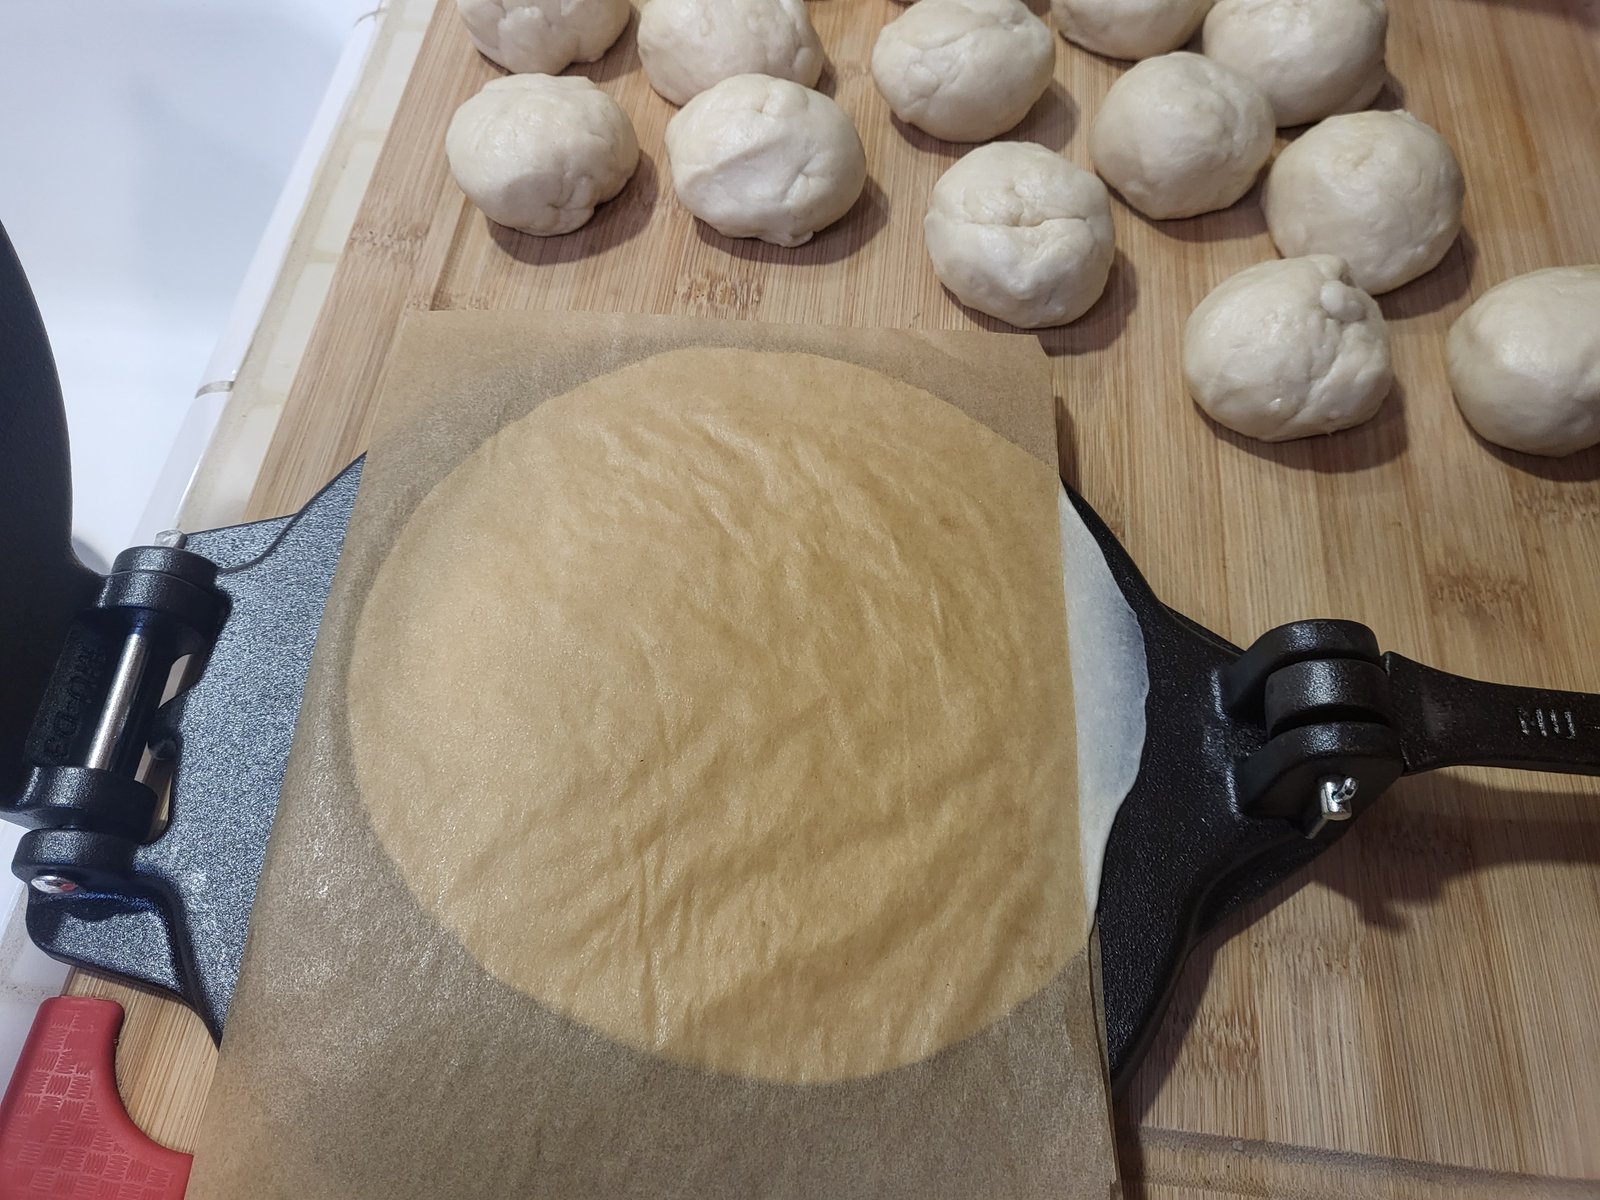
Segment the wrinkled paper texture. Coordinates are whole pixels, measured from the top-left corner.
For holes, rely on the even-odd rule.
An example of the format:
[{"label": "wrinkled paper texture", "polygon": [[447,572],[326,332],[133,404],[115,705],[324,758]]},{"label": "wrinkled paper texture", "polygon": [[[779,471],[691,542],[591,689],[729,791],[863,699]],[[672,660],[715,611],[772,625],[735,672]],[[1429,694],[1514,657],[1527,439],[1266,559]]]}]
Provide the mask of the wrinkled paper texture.
[{"label": "wrinkled paper texture", "polygon": [[650,318],[441,312],[409,321],[389,370],[377,432],[317,652],[190,1194],[200,1197],[382,1197],[543,1194],[565,1197],[1102,1197],[1114,1186],[1102,1062],[1090,996],[1057,517],[1053,406],[1046,363],[1031,339],[823,330]]}]

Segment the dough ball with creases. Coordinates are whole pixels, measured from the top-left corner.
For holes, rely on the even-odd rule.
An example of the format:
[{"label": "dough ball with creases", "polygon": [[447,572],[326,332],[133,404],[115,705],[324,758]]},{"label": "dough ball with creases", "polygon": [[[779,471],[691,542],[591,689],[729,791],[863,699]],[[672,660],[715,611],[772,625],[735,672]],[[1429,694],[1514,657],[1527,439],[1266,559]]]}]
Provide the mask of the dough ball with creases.
[{"label": "dough ball with creases", "polygon": [[637,36],[640,60],[653,89],[667,100],[679,106],[715,84],[737,75],[757,74],[790,80],[810,88],[818,82],[824,62],[823,50],[803,0],[648,0],[641,12]]},{"label": "dough ball with creases", "polygon": [[1146,60],[1131,68],[1112,85],[1091,128],[1089,146],[1096,170],[1133,208],[1154,219],[1184,218],[1230,206],[1248,191],[1271,153],[1275,128],[1271,107],[1260,88],[1232,69],[1197,54],[1178,52]]},{"label": "dough ball with creases", "polygon": [[590,220],[596,206],[619,193],[638,166],[639,146],[631,122],[616,101],[585,77],[518,74],[492,80],[456,110],[446,134],[446,152],[452,174],[469,199],[494,222],[531,234],[546,236],[570,232]]},{"label": "dough ball with creases", "polygon": [[1233,68],[1256,83],[1270,99],[1279,126],[1296,126],[1365,108],[1377,95],[1385,80],[1385,46],[1389,12],[1383,0],[1220,0],[1204,19],[1202,44],[1204,54]]},{"label": "dough ball with creases", "polygon": [[1119,59],[1144,59],[1173,51],[1186,42],[1200,25],[1213,0],[1051,0],[1051,8],[1058,29],[1066,39],[1096,53]]},{"label": "dough ball with creases", "polygon": [[1460,410],[1481,437],[1498,445],[1532,454],[1562,457],[1600,442],[1600,264],[1542,269],[1502,282],[1475,301],[1452,325],[1446,341],[1447,373]]},{"label": "dough ball with creases", "polygon": [[626,27],[632,9],[627,0],[456,0],[471,40],[481,53],[506,70],[523,73],[557,74],[574,62],[591,62],[601,57]]},{"label": "dough ball with creases", "polygon": [[1055,45],[1047,26],[1019,0],[921,0],[881,30],[871,57],[872,77],[896,116],[938,138],[960,142],[985,141],[1019,124],[1051,83]]},{"label": "dough ball with creases", "polygon": [[1407,112],[1372,111],[1329,117],[1292,142],[1273,163],[1263,191],[1263,209],[1271,238],[1283,256],[1330,253],[1345,260],[1357,285],[1375,295],[1396,289],[1439,264],[1460,231],[1464,189],[1463,175],[1449,144],[1434,130]]},{"label": "dough ball with creases", "polygon": [[953,164],[934,185],[924,223],[926,245],[938,279],[964,304],[1024,329],[1067,324],[1085,313],[1104,291],[1115,251],[1108,192],[1100,180],[1041,145],[1004,141],[975,149]]},{"label": "dough ball with creases", "polygon": [[1201,408],[1222,425],[1250,437],[1273,442],[1335,432],[1364,422],[1374,415],[1393,386],[1386,324],[1374,299],[1352,283],[1344,262],[1331,254],[1263,262],[1229,277],[1202,300],[1188,319],[1183,341],[1183,370],[1190,394]]},{"label": "dough ball with creases", "polygon": [[750,73],[723,80],[693,98],[668,122],[665,138],[674,188],[680,200],[695,215],[728,237],[753,237],[785,247],[799,246],[850,210],[866,183],[866,163],[862,143],[850,119],[829,97],[788,80]]}]

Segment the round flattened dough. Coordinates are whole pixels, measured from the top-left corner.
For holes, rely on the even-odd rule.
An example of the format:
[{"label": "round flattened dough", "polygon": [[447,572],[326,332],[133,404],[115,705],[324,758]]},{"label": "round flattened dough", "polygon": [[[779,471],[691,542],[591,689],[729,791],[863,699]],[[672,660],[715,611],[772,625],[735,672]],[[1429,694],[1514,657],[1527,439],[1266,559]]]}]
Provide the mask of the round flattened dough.
[{"label": "round flattened dough", "polygon": [[[375,578],[356,625],[346,692],[356,778],[374,829],[415,896],[494,977],[614,1040],[667,1058],[748,1077],[798,1082],[852,1079],[918,1061],[1000,1019],[1051,980],[1087,937],[1073,782],[1072,707],[1061,591],[1059,530],[1047,513],[1059,485],[1048,467],[930,394],[862,367],[816,356],[700,348],[671,352],[593,380],[505,428],[454,469],[416,509]],[[745,387],[708,396],[704,379],[743,379]]]},{"label": "round flattened dough", "polygon": [[849,211],[866,183],[866,161],[860,138],[848,116],[828,97],[793,82],[761,75],[742,75],[726,79],[694,97],[667,124],[665,139],[675,192],[688,209],[727,237],[753,237],[785,247],[799,246]]},{"label": "round flattened dough", "polygon": [[1051,0],[1051,8],[1058,29],[1066,39],[1096,53],[1120,59],[1143,59],[1173,51],[1186,42],[1200,25],[1213,0]]},{"label": "round flattened dough", "polygon": [[1090,151],[1096,170],[1135,209],[1154,219],[1183,218],[1228,207],[1248,192],[1271,153],[1275,129],[1271,107],[1260,88],[1230,68],[1194,53],[1178,52],[1142,61],[1122,75],[1111,87],[1090,130]]},{"label": "round flattened dough", "polygon": [[1385,48],[1388,14],[1384,0],[1220,0],[1207,15],[1203,27],[1203,54],[1227,65],[1254,81],[1269,98],[1278,126],[1294,126],[1365,108],[1379,93],[1385,80]]},{"label": "round flattened dough", "polygon": [[1357,286],[1375,295],[1392,290],[1436,267],[1460,232],[1465,183],[1452,149],[1437,132],[1407,112],[1359,112],[1330,117],[1307,131],[1280,154],[1268,174],[1262,199],[1269,234],[1282,255],[1333,254],[1345,261]]},{"label": "round flattened dough", "polygon": [[519,74],[492,80],[458,108],[446,132],[446,153],[453,176],[471,201],[493,221],[530,234],[544,236],[567,233],[590,220],[596,206],[620,193],[637,166],[639,149],[635,133],[626,114],[610,96],[584,77]]},{"label": "round flattened dough", "polygon": [[1478,434],[1488,441],[1519,451],[1549,456],[1567,455],[1600,442],[1600,264],[1538,270],[1498,284],[1473,303],[1450,328],[1446,344],[1447,371],[1460,410]]},{"label": "round flattened dough", "polygon": [[874,81],[897,117],[941,139],[962,142],[984,141],[1005,132],[1021,121],[1050,84],[1054,63],[1054,42],[1046,25],[1018,0],[921,0],[881,30],[870,61]]},{"label": "round flattened dough", "polygon": [[1114,238],[1108,194],[1100,180],[1044,147],[1033,143],[1003,142],[974,149],[951,166],[934,186],[924,224],[926,245],[938,279],[964,304],[1024,329],[1068,323],[1085,313],[1103,292],[1114,256]]},{"label": "round flattened dough", "polygon": [[721,81],[738,75],[759,74],[793,81],[810,88],[818,82],[824,62],[822,46],[802,0],[650,0],[641,11],[637,39],[641,62],[654,91],[678,106]]},{"label": "round flattened dough", "polygon": [[1190,393],[1202,409],[1225,427],[1263,441],[1279,441],[1335,432],[1364,422],[1374,415],[1393,385],[1386,326],[1376,301],[1352,284],[1344,264],[1331,254],[1263,262],[1231,276],[1206,296],[1189,317],[1184,336],[1183,369]]},{"label": "round flattened dough", "polygon": [[481,53],[510,72],[557,74],[574,62],[591,62],[601,57],[626,27],[632,9],[628,0],[456,0],[471,40]]}]

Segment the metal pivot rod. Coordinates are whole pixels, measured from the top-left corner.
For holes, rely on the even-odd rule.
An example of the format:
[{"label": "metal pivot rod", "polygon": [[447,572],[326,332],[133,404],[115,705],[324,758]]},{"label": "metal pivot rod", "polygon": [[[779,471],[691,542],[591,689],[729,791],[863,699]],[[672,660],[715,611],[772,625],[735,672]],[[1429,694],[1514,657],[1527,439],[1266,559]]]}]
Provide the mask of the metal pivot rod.
[{"label": "metal pivot rod", "polygon": [[[117,663],[99,720],[96,724],[84,766],[98,770],[110,770],[118,748],[122,743],[133,715],[142,683],[145,679],[154,644],[152,637],[143,627],[136,627],[128,635]],[[168,530],[156,535],[154,546],[170,549],[183,549],[188,539],[182,531]]]},{"label": "metal pivot rod", "polygon": [[134,630],[125,642],[108,690],[104,708],[96,725],[84,766],[97,770],[109,770],[117,748],[122,741],[130,720],[138,691],[146,673],[151,651],[151,641],[141,630]]},{"label": "metal pivot rod", "polygon": [[91,604],[72,623],[23,749],[27,775],[20,794],[0,804],[0,814],[31,828],[19,845],[14,870],[42,895],[61,896],[124,887],[136,850],[150,835],[159,798],[137,776],[171,669],[180,658],[207,650],[221,621],[225,603],[215,587],[216,568],[212,561],[181,548],[182,534],[164,535],[165,545],[133,548],[120,554]]}]

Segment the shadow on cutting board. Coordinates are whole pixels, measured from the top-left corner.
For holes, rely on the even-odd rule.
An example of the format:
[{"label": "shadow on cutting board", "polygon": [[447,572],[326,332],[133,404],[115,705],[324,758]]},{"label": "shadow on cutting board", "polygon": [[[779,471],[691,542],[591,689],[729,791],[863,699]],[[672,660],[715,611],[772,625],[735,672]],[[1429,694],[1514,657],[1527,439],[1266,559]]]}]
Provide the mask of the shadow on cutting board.
[{"label": "shadow on cutting board", "polygon": [[1482,449],[1521,472],[1548,481],[1558,483],[1589,483],[1600,479],[1600,444],[1567,456],[1553,457],[1523,453],[1505,448],[1485,440],[1469,427],[1472,436]]},{"label": "shadow on cutting board", "polygon": [[1376,297],[1386,320],[1392,322],[1436,312],[1466,298],[1471,290],[1473,271],[1478,259],[1477,246],[1470,232],[1463,228],[1442,259],[1434,268],[1399,288]]},{"label": "shadow on cutting board", "polygon": [[964,304],[947,288],[942,289],[945,296],[976,326],[987,331],[1013,335],[1034,333],[1046,354],[1053,358],[1086,353],[1106,349],[1120,336],[1134,307],[1138,293],[1135,269],[1120,248],[1115,253],[1105,290],[1088,312],[1070,324],[1034,330],[1022,329]]},{"label": "shadow on cutting board", "polygon": [[[1080,123],[1080,108],[1057,79],[1053,81],[1019,124],[1001,134],[997,140],[1036,143],[1059,153],[1063,153]],[[895,131],[913,148],[951,163],[969,153],[977,143],[953,142],[936,137],[892,114],[890,122]]]},{"label": "shadow on cutting board", "polygon": [[535,265],[560,264],[597,256],[630,240],[646,228],[656,205],[658,190],[658,172],[652,157],[642,150],[633,176],[617,196],[597,207],[594,216],[578,236],[541,237],[522,233],[481,216],[492,239],[503,252],[520,262]]},{"label": "shadow on cutting board", "polygon": [[694,219],[694,231],[703,243],[737,258],[764,263],[778,263],[801,268],[837,263],[851,256],[881,231],[887,223],[889,212],[888,198],[875,179],[869,176],[856,203],[843,218],[819,232],[801,247],[781,247],[751,237],[733,238],[722,235],[702,220]]},{"label": "shadow on cutting board", "polygon": [[1537,11],[1556,17],[1563,17],[1580,25],[1600,29],[1600,7],[1582,0],[1471,0],[1475,3],[1492,6]]},{"label": "shadow on cutting board", "polygon": [[1325,474],[1349,473],[1374,468],[1399,458],[1407,449],[1408,439],[1404,417],[1405,387],[1397,380],[1374,417],[1358,426],[1329,435],[1322,435],[1279,442],[1266,442],[1231,431],[1194,405],[1195,414],[1207,424],[1220,440],[1252,455],[1294,470],[1307,470]]},{"label": "shadow on cutting board", "polygon": [[[1429,776],[1401,780],[1347,836],[1294,878],[1230,914],[1196,948],[1183,969],[1168,1012],[1146,1058],[1116,1109],[1124,1146],[1159,1095],[1202,1004],[1218,950],[1312,881],[1349,899],[1360,909],[1361,925],[1402,932],[1411,928],[1406,912],[1439,904],[1450,881],[1507,863],[1600,864],[1600,823],[1556,815],[1564,810],[1582,813],[1594,809],[1593,791],[1544,792],[1487,786],[1459,777]],[[1240,1030],[1239,1054],[1252,1055],[1253,1034]],[[1358,926],[1348,936],[1363,936]]]},{"label": "shadow on cutting board", "polygon": [[626,25],[607,51],[596,62],[573,64],[574,74],[582,74],[598,85],[629,76],[642,69],[635,47],[638,18],[637,11],[631,11]]}]

